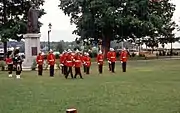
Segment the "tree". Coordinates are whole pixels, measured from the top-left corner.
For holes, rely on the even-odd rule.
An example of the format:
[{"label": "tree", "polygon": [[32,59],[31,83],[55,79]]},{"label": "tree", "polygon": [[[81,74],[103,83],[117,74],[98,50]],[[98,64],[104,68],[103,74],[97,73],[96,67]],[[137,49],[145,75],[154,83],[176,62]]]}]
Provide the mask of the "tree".
[{"label": "tree", "polygon": [[64,50],[63,43],[63,41],[59,41],[61,42],[58,42],[56,46],[56,50],[60,52],[61,54]]},{"label": "tree", "polygon": [[[17,34],[25,34],[27,31],[27,19],[28,11],[31,6],[31,2],[34,2],[34,0],[28,1],[30,0],[0,0],[0,4],[2,7],[1,9],[0,7],[0,12],[4,13],[3,14],[3,22],[4,23],[0,24],[0,30],[1,40],[4,44],[4,52],[6,55],[7,49],[7,42],[9,39],[13,39],[19,41],[23,38],[22,35],[20,36]],[[36,5],[38,5],[39,8],[43,5],[44,1],[45,0],[39,0]],[[45,14],[44,9],[40,9],[40,17]],[[43,24],[39,22],[39,26],[41,26]]]},{"label": "tree", "polygon": [[156,38],[162,35],[164,36],[163,32],[166,32],[162,28],[166,26],[171,20],[175,7],[173,4],[169,3],[169,0],[156,1],[142,0],[60,0],[61,2],[59,6],[64,12],[66,14],[71,17],[70,22],[75,24],[77,29],[73,33],[77,34],[83,39],[89,38],[93,38],[97,41],[99,37],[103,40],[102,44],[106,51],[109,49],[111,39],[112,40],[126,40],[129,38],[133,38],[133,40],[147,36],[151,38],[151,46],[157,45],[152,43],[156,43]]}]

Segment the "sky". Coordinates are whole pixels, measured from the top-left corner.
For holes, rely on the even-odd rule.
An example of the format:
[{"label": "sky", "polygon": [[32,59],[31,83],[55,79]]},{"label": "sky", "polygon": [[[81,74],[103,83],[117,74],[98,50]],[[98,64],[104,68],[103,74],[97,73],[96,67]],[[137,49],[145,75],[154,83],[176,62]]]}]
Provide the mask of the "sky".
[{"label": "sky", "polygon": [[[44,24],[43,25],[41,28],[41,41],[47,41],[48,31],[48,24],[51,23],[52,25],[52,30],[50,34],[50,41],[58,41],[62,40],[67,41],[74,41],[77,36],[72,34],[72,32],[75,28],[75,25],[70,25],[70,18],[63,13],[64,12],[60,10],[58,6],[60,4],[60,0],[45,0],[45,3],[43,7],[45,10],[47,14],[41,17],[40,21]],[[172,0],[172,4],[173,2],[176,6],[176,10],[174,14],[173,19],[174,20],[179,24],[180,24],[180,0]],[[176,32],[176,35],[179,36],[180,34],[180,32]]]}]

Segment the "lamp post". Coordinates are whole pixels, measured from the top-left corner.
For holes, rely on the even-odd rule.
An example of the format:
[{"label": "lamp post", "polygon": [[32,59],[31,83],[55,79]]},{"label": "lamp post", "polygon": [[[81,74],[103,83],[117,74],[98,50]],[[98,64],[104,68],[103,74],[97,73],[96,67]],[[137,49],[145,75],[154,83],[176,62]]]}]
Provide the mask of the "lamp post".
[{"label": "lamp post", "polygon": [[52,26],[52,24],[50,22],[48,26],[49,27],[48,32],[48,51],[50,51],[50,34]]}]

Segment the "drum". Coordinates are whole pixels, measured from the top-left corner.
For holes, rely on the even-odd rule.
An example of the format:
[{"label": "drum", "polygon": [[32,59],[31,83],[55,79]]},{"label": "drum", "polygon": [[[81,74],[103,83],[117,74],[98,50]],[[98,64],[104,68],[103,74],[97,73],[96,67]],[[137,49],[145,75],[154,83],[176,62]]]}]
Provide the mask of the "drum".
[{"label": "drum", "polygon": [[73,108],[72,109],[68,109],[67,108],[66,113],[77,113],[77,110]]},{"label": "drum", "polygon": [[20,64],[17,64],[17,68],[16,66],[17,70],[17,71],[21,71],[21,67]]}]

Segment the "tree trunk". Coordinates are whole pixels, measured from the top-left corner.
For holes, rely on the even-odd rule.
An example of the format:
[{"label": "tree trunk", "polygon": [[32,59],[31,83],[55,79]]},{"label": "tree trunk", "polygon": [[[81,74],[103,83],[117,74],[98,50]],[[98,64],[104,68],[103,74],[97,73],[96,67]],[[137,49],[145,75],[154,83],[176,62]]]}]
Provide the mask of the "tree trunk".
[{"label": "tree trunk", "polygon": [[110,39],[108,37],[104,37],[102,41],[103,42],[102,45],[102,51],[105,59],[107,56],[107,52],[109,51],[110,45]]},{"label": "tree trunk", "polygon": [[171,47],[170,54],[172,57],[173,52],[172,43],[171,41]]},{"label": "tree trunk", "polygon": [[7,50],[7,42],[3,42],[4,48],[4,60],[6,58]]}]

